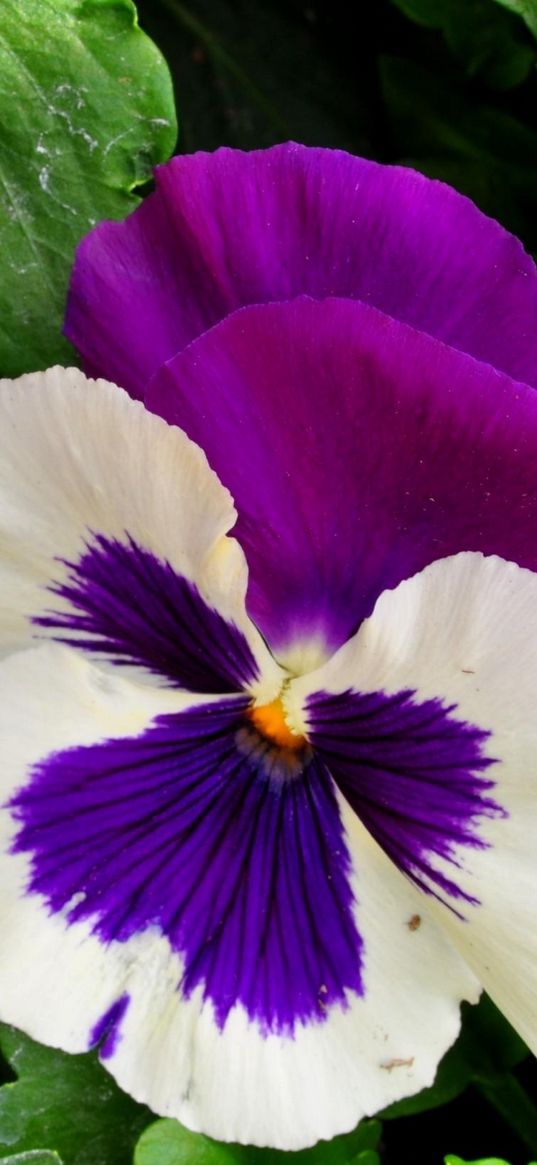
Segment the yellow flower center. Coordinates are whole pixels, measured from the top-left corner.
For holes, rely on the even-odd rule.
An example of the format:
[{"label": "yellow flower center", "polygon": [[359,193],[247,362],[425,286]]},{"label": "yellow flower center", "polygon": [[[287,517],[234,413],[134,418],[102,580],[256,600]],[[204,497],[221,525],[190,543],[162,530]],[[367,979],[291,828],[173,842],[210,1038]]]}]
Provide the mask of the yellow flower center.
[{"label": "yellow flower center", "polygon": [[261,735],[280,747],[295,751],[304,748],[307,742],[305,737],[292,731],[286,722],[284,705],[281,698],[278,697],[270,703],[265,705],[252,707],[248,713],[248,717],[255,728]]}]

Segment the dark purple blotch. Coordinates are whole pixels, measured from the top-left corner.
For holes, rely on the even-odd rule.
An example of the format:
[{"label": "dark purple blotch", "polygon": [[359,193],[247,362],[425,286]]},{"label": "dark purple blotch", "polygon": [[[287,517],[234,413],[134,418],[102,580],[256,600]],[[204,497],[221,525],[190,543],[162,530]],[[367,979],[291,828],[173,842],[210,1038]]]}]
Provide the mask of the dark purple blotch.
[{"label": "dark purple blotch", "polygon": [[51,612],[33,618],[34,625],[53,631],[55,640],[109,657],[117,664],[139,665],[177,686],[195,692],[224,694],[237,691],[258,678],[258,667],[245,637],[239,628],[208,605],[195,585],[126,534],[125,541],[95,533],[88,540],[85,551],[77,562],[63,562],[69,573],[65,582],[51,584],[49,590],[66,601],[71,609]]},{"label": "dark purple blotch", "polygon": [[94,1026],[90,1034],[88,1046],[90,1049],[99,1046],[99,1058],[103,1060],[111,1058],[115,1051],[121,1038],[121,1023],[130,1003],[130,995],[126,991],[120,998],[116,1000],[97,1022]]},{"label": "dark purple blotch", "polygon": [[[447,706],[439,699],[418,700],[414,691],[404,690],[389,696],[382,691],[364,694],[351,690],[336,694],[318,692],[308,698],[307,711],[310,741],[357,815],[394,863],[428,894],[477,905],[478,899],[462,890],[457,881],[460,847],[482,848],[485,844],[478,832],[483,818],[506,814],[488,794],[495,783],[486,774],[495,761],[483,751],[491,734],[455,716],[456,705]],[[439,857],[454,869],[451,877],[436,862]]]},{"label": "dark purple blotch", "polygon": [[291,1032],[298,1021],[323,1020],[332,1004],[346,1005],[347,992],[361,993],[362,942],[355,923],[350,861],[332,779],[322,761],[305,750],[297,776],[275,761],[273,749],[253,748],[246,699],[231,699],[158,718],[142,736],[67,750],[49,757],[34,768],[29,784],[14,797],[12,809],[20,825],[14,849],[32,855],[28,889],[45,897],[51,911],[65,910],[70,921],[89,918],[102,941],[124,941],[152,926],[167,937],[173,950],[185,957],[182,990],[187,997],[199,986],[213,1005],[220,1028],[237,1002],[264,1031]]}]

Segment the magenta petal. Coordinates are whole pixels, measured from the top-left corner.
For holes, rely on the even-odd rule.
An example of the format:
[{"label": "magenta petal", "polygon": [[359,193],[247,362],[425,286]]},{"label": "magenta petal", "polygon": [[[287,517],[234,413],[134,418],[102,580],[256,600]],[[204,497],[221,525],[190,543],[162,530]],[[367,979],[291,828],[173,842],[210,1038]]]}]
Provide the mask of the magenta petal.
[{"label": "magenta petal", "polygon": [[438,558],[464,550],[484,551],[537,570],[537,397],[534,390],[361,303],[336,299],[304,300],[247,308],[233,314],[158,371],[148,391],[148,407],[180,426],[205,449],[210,463],[234,496],[239,514],[236,532],[246,552],[250,571],[248,610],[274,649],[283,651],[314,636],[332,650],[346,640],[371,610],[379,594]]},{"label": "magenta petal", "polygon": [[92,373],[118,382],[136,396],[143,396],[145,383],[159,366],[205,330],[240,306],[287,299],[306,294],[316,298],[336,296],[360,299],[528,383],[537,384],[537,271],[518,241],[454,190],[406,168],[383,166],[337,151],[290,144],[250,153],[227,149],[176,158],[157,170],[157,189],[125,223],[101,223],[80,245],[72,278],[65,329]]}]

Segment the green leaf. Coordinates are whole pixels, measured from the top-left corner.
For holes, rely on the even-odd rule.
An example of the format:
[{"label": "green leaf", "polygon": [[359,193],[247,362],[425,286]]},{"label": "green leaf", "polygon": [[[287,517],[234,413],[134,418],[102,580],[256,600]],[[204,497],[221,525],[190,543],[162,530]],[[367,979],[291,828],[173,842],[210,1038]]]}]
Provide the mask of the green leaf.
[{"label": "green leaf", "polygon": [[496,1],[512,12],[520,16],[537,39],[537,0],[498,0]]},{"label": "green leaf", "polygon": [[[17,1080],[0,1088],[0,1160],[12,1162],[11,1154],[21,1154],[25,1163],[27,1151],[46,1149],[57,1152],[63,1165],[124,1165],[131,1160],[133,1147],[142,1130],[154,1115],[120,1091],[111,1076],[104,1071],[94,1054],[72,1055],[38,1045],[14,1028],[0,1024],[0,1049],[17,1075]],[[27,1165],[59,1165],[56,1157],[41,1159],[29,1156]]]},{"label": "green leaf", "polygon": [[516,86],[526,79],[536,59],[536,51],[519,22],[507,11],[503,11],[491,0],[392,0],[408,17],[427,28],[442,31],[448,45],[464,66],[469,76],[479,76],[490,85],[501,89]]},{"label": "green leaf", "polygon": [[349,1165],[381,1165],[381,1160],[378,1154],[373,1150],[366,1150],[361,1152],[349,1162]]},{"label": "green leaf", "polygon": [[0,289],[0,374],[11,376],[56,362],[73,362],[73,351],[60,334],[66,289],[76,243],[98,219],[122,217],[136,206],[135,189],[147,181],[154,163],[166,158],[175,145],[176,129],[171,84],[166,64],[157,49],[137,26],[135,9],[130,0],[2,0],[0,31],[0,245],[2,257],[2,279]]},{"label": "green leaf", "polygon": [[135,1150],[134,1165],[378,1165],[378,1158],[374,1150],[380,1138],[381,1126],[377,1120],[363,1121],[354,1132],[334,1139],[330,1142],[320,1142],[310,1149],[292,1153],[268,1149],[259,1149],[232,1144],[219,1143],[201,1135],[193,1133],[174,1120],[164,1119],[155,1122],[144,1132]]},{"label": "green leaf", "polygon": [[233,1165],[240,1162],[246,1164],[245,1149],[218,1143],[188,1130],[177,1122],[170,1119],[155,1121],[143,1134],[135,1149],[134,1165]]},{"label": "green leaf", "polygon": [[46,1150],[30,1150],[30,1151],[16,1154],[3,1159],[4,1165],[63,1165],[57,1153]]},{"label": "green leaf", "polygon": [[465,1161],[459,1157],[454,1155],[448,1155],[445,1159],[445,1165],[510,1165],[504,1159],[494,1158],[479,1159],[478,1161],[468,1162]]},{"label": "green leaf", "polygon": [[510,1073],[501,1073],[496,1076],[490,1076],[478,1082],[479,1090],[486,1100],[514,1130],[518,1138],[524,1143],[531,1153],[537,1152],[537,1107],[515,1076]]},{"label": "green leaf", "polygon": [[495,1076],[515,1067],[523,1061],[529,1054],[526,1044],[487,995],[483,994],[477,1007],[468,1005],[465,1009],[465,1020],[458,1046],[471,1068],[473,1081],[478,1081]]}]

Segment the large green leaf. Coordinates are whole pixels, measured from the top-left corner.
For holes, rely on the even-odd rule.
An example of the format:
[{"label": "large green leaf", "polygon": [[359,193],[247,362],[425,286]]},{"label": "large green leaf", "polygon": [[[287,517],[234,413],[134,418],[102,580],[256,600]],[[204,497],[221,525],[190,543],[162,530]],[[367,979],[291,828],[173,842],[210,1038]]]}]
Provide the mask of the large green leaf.
[{"label": "large green leaf", "polygon": [[0,41],[0,252],[3,260],[0,287],[0,374],[10,375],[73,359],[72,350],[60,336],[67,282],[77,240],[101,217],[122,217],[136,205],[135,189],[146,182],[155,163],[166,158],[174,146],[176,131],[171,83],[167,67],[158,50],[137,26],[135,9],[130,0],[1,0]]},{"label": "large green leaf", "polygon": [[533,33],[537,38],[537,0],[496,0],[506,8],[522,17],[522,18]]},{"label": "large green leaf", "polygon": [[136,1148],[133,1165],[377,1165],[378,1159],[374,1151],[380,1137],[381,1127],[378,1121],[364,1121],[353,1133],[336,1138],[330,1142],[320,1142],[311,1149],[291,1153],[268,1149],[258,1149],[231,1144],[222,1144],[188,1130],[176,1121],[165,1119],[155,1122],[144,1132]]},{"label": "large green leaf", "polygon": [[[72,1056],[37,1044],[13,1028],[0,1024],[0,1049],[19,1079],[0,1088],[0,1157],[3,1165],[11,1162],[11,1154],[22,1154],[21,1165],[26,1161],[25,1154],[32,1150],[57,1151],[62,1165],[130,1165],[133,1147],[143,1129],[153,1117],[149,1110],[138,1104],[120,1090],[110,1075],[104,1071],[94,1054]],[[34,1158],[30,1154],[27,1165],[53,1165],[53,1160]]]}]

